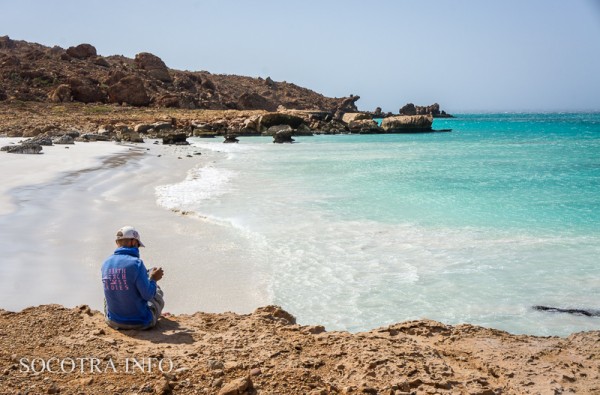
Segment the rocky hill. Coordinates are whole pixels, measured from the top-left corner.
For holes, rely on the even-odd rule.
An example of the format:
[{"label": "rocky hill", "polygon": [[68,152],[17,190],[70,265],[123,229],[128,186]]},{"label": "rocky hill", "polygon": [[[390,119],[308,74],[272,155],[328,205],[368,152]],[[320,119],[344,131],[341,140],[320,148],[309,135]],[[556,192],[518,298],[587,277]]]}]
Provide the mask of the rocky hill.
[{"label": "rocky hill", "polygon": [[274,81],[270,78],[255,78],[231,75],[219,75],[204,71],[183,71],[171,69],[157,56],[146,52],[139,53],[132,59],[122,56],[99,56],[95,47],[89,44],[82,44],[65,49],[57,46],[51,48],[39,44],[15,40],[3,35],[0,39],[0,101],[5,100],[48,102],[114,103],[130,105],[193,109],[231,110],[258,110],[275,111],[282,108],[301,110],[356,112],[357,95],[344,98],[330,98],[292,83]]}]

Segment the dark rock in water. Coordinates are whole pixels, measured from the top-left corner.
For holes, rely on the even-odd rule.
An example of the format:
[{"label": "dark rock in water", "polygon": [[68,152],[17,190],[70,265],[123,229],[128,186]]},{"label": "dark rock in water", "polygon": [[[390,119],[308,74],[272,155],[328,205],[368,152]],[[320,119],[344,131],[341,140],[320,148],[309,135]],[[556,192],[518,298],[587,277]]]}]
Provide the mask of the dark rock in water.
[{"label": "dark rock in water", "polygon": [[225,138],[224,143],[239,143],[239,140],[237,139],[237,135],[226,135]]},{"label": "dark rock in water", "polygon": [[281,131],[285,132],[289,132],[292,133],[293,131],[292,127],[288,125],[276,125],[269,127],[269,128],[261,134],[264,136],[273,136],[279,132]]},{"label": "dark rock in water", "polygon": [[177,133],[173,134],[170,134],[162,137],[162,143],[168,145],[190,145],[187,141],[187,135],[184,133]]},{"label": "dark rock in water", "polygon": [[553,312],[566,313],[591,317],[600,317],[600,310],[596,310],[574,309],[567,309],[537,305],[532,307],[534,310],[543,311]]},{"label": "dark rock in water", "polygon": [[417,111],[415,106],[413,103],[409,103],[400,108],[399,113],[399,114],[404,115],[417,115]]},{"label": "dark rock in water", "polygon": [[273,135],[273,142],[278,144],[285,143],[292,143],[295,141],[292,137],[293,133],[291,130],[283,130],[278,132]]},{"label": "dark rock in water", "polygon": [[53,143],[56,144],[74,144],[74,138],[68,135],[64,135],[53,139]]},{"label": "dark rock in water", "polygon": [[19,145],[5,146],[0,149],[0,150],[8,153],[23,154],[38,154],[42,151],[43,147],[38,144],[25,142]]}]

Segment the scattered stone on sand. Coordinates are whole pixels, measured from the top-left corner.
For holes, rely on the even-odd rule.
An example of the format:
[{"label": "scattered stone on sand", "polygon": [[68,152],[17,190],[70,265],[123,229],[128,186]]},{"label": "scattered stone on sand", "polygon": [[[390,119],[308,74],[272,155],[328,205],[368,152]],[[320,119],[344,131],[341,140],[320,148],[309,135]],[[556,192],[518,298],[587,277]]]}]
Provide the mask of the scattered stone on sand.
[{"label": "scattered stone on sand", "polygon": [[33,143],[28,143],[26,142],[21,144],[15,145],[3,146],[0,150],[8,153],[19,154],[38,154],[42,151],[43,147],[39,144]]}]

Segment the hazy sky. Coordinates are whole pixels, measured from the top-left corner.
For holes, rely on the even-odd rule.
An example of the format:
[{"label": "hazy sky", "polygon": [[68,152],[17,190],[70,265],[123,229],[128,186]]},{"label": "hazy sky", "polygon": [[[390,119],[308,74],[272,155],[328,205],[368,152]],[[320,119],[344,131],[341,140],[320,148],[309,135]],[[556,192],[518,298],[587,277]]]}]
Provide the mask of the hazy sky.
[{"label": "hazy sky", "polygon": [[224,0],[119,1],[111,0],[0,0],[0,34],[16,39],[66,47],[86,42],[93,44],[101,55],[121,54],[130,57],[143,51],[155,53],[171,68],[265,77],[292,82],[330,96],[360,95],[359,108],[368,111],[380,106],[386,111],[394,111],[407,102],[424,105],[436,102],[449,112],[488,111],[539,111],[600,110],[600,0],[414,0],[348,1]]}]

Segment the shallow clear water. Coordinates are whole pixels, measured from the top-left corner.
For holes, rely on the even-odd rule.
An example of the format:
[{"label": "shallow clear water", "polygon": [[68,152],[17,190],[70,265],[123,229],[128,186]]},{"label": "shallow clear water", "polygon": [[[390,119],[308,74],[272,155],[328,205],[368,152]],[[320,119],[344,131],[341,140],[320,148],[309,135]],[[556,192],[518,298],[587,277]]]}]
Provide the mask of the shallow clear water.
[{"label": "shallow clear water", "polygon": [[240,144],[222,144],[221,140],[194,140],[212,160],[208,166],[192,170],[184,182],[157,188],[158,203],[166,207],[199,212],[249,239],[253,251],[240,251],[240,259],[250,259],[269,280],[271,300],[296,315],[300,323],[322,323],[329,329],[363,330],[407,319],[428,318],[452,324],[466,322],[504,329],[516,333],[565,335],[574,331],[600,328],[600,319],[532,311],[531,306],[540,304],[560,307],[599,309],[600,281],[600,114],[486,114],[434,120],[434,129],[454,129],[451,133],[393,135],[350,135],[298,137],[295,145],[275,145],[269,137],[240,138]]}]

